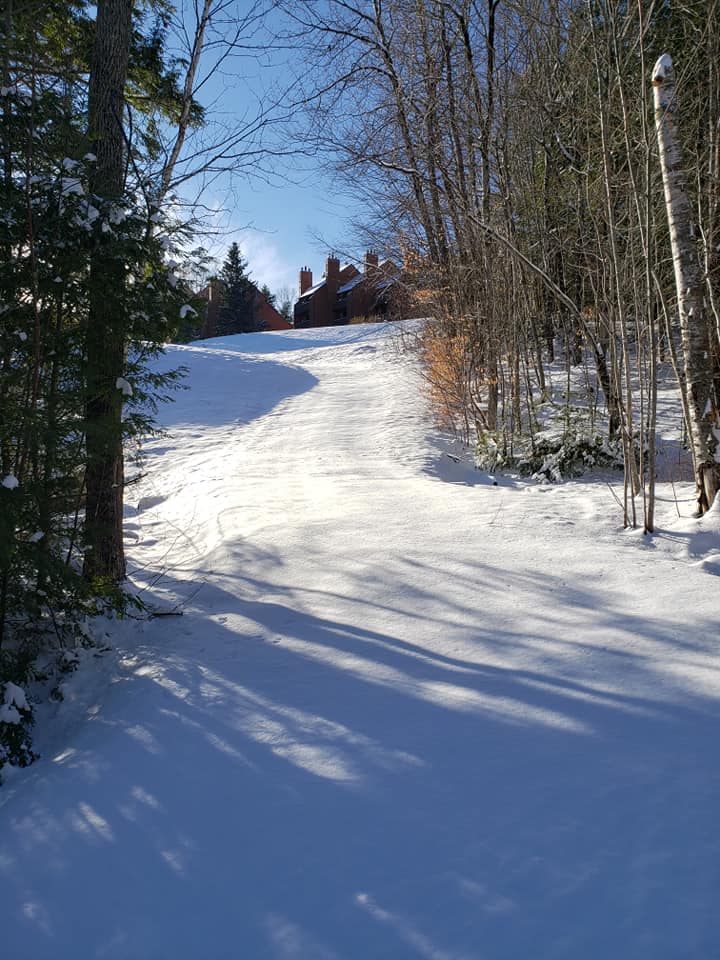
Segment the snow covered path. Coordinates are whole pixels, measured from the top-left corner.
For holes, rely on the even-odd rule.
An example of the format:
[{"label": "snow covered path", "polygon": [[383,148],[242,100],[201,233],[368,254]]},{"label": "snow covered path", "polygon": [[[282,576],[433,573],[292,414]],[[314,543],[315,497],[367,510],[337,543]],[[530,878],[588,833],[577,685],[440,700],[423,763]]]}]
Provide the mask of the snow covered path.
[{"label": "snow covered path", "polygon": [[604,482],[545,487],[501,481],[497,487],[445,458],[418,401],[419,382],[381,326],[230,338],[170,351],[190,368],[189,390],[163,411],[171,434],[148,445],[147,479],[133,491],[128,529],[133,579],[153,602],[183,605],[184,616],[116,625],[119,655],[105,660],[106,684],[90,690],[85,671],[73,678],[53,729],[40,731],[44,759],[0,789],[0,950],[4,957],[140,960],[382,960],[608,960],[710,960],[720,957],[720,766],[720,633],[718,626],[719,521],[711,516],[703,529],[682,524],[644,544],[636,534],[621,534]]}]

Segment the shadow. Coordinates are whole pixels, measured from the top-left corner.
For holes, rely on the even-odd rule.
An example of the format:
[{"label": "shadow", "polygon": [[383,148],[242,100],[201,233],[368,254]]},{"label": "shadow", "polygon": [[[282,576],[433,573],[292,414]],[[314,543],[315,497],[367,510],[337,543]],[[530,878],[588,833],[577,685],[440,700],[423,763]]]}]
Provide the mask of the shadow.
[{"label": "shadow", "polygon": [[[630,609],[597,581],[568,583],[552,572],[502,569],[488,562],[456,562],[441,594],[425,591],[433,552],[382,558],[383,600],[376,591],[380,570],[346,570],[351,588],[344,597],[318,586],[287,585],[281,558],[245,545],[242,572],[203,584],[167,576],[164,590],[187,600],[184,616],[140,625],[135,647],[118,662],[112,684],[61,751],[46,756],[9,795],[0,814],[3,944],[8,955],[134,958],[369,958],[476,960],[510,958],[711,957],[719,938],[716,807],[720,792],[716,755],[719,726],[717,663],[706,658],[717,637],[716,622],[659,607],[655,617]],[[506,617],[493,597],[520,595],[531,614]],[[277,573],[273,585],[262,576],[272,565]],[[583,631],[592,613],[592,641]]]},{"label": "shadow", "polygon": [[359,324],[356,325],[243,334],[225,337],[212,338],[173,348],[179,350],[207,350],[262,355],[337,346],[353,345],[387,337],[392,333],[385,324]]},{"label": "shadow", "polygon": [[[176,347],[171,346],[157,363],[158,372],[175,368],[182,359],[182,350],[193,349],[195,353],[191,368],[182,383],[183,389],[174,394],[173,401],[160,408],[157,418],[159,427],[180,429],[188,425],[206,428],[249,423],[269,413],[283,401],[307,392],[317,385],[317,379],[305,370],[294,365],[252,356],[220,348],[207,349]],[[245,390],[246,384],[252,378],[253,391]]]},{"label": "shadow", "polygon": [[648,537],[649,545],[656,549],[661,548],[667,552],[674,551],[678,555],[688,559],[691,565],[699,567],[706,573],[720,576],[720,500],[706,513],[700,517],[683,517],[667,527],[659,527]]},{"label": "shadow", "polygon": [[[461,444],[440,435],[436,435],[428,438],[436,451],[436,456],[426,465],[424,472],[428,475],[443,482],[464,486],[498,486],[498,478],[491,475],[486,471],[477,469],[473,464],[471,452]],[[505,484],[512,482],[507,478],[503,478]]]}]

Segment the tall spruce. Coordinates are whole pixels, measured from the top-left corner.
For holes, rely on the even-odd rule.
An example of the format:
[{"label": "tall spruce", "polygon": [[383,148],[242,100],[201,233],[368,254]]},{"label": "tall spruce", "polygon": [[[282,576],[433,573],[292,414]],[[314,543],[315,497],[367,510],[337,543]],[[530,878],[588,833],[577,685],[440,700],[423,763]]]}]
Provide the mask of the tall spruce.
[{"label": "tall spruce", "polygon": [[255,301],[257,291],[247,271],[248,265],[241,253],[238,245],[235,241],[230,247],[221,272],[221,278],[223,282],[223,302],[219,319],[219,332],[223,335],[252,332],[257,329]]},{"label": "tall spruce", "polygon": [[[89,473],[89,519],[102,516],[103,503],[111,497],[117,544],[122,490],[113,478],[122,475],[120,432],[128,437],[148,430],[153,395],[163,384],[144,364],[155,348],[174,334],[185,296],[167,261],[172,227],[145,198],[153,194],[132,166],[130,182],[119,199],[114,184],[124,181],[126,150],[116,102],[103,105],[99,90],[107,63],[94,70],[92,112],[112,117],[114,142],[88,139],[88,60],[96,24],[86,4],[56,0],[40,10],[27,4],[5,5],[0,27],[2,34],[2,80],[0,96],[0,555],[0,642],[21,625],[37,625],[78,608],[92,592],[77,574],[85,543],[84,518],[87,453],[95,457]],[[134,93],[161,84],[168,109],[172,100],[172,77],[165,83],[158,39],[134,29],[129,67]],[[122,574],[121,552],[117,551],[110,571],[92,567],[97,557],[85,555],[89,577],[110,580]],[[149,150],[149,137],[140,132],[144,117],[134,117],[135,150]],[[114,464],[107,482],[98,466],[104,452]],[[102,536],[106,530],[89,523],[90,537]],[[104,23],[117,28],[114,8]],[[114,349],[114,370],[104,369]],[[120,347],[123,336],[133,349]]]},{"label": "tall spruce", "polygon": [[50,610],[58,613],[76,601],[78,585],[68,560],[75,542],[84,462],[79,425],[82,421],[82,347],[79,320],[85,309],[88,235],[83,226],[84,187],[87,162],[71,159],[80,154],[82,89],[73,65],[90,34],[91,24],[80,7],[60,0],[40,10],[6,4],[0,27],[3,32],[3,69],[0,143],[2,159],[0,237],[0,536],[0,648],[7,635],[9,621],[16,625]]}]

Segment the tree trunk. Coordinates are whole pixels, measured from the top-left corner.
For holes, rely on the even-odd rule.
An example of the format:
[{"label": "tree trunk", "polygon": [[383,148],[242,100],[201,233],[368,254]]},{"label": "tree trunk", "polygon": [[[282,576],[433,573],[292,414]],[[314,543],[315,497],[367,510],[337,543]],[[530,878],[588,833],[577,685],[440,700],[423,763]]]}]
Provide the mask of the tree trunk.
[{"label": "tree trunk", "polygon": [[170,187],[175,169],[183,148],[188,131],[193,100],[195,81],[205,41],[205,32],[211,19],[213,0],[204,0],[202,10],[197,20],[190,58],[187,68],[182,95],[182,106],[180,116],[177,122],[177,129],[175,138],[168,161],[162,172],[160,197],[164,198]]},{"label": "tree trunk", "polygon": [[[88,579],[116,583],[124,578],[123,515],[122,393],[117,387],[117,380],[123,373],[125,344],[124,297],[124,264],[113,255],[112,242],[100,237],[92,254],[89,313],[86,335],[86,436],[87,458],[86,487],[86,549],[84,573]],[[92,55],[89,92],[89,139],[97,160],[90,186],[93,194],[104,200],[122,197],[123,192],[126,149],[123,127],[124,92],[130,43],[133,0],[98,0],[95,38]]]},{"label": "tree trunk", "polygon": [[674,267],[685,371],[685,380],[695,474],[698,513],[702,514],[709,510],[720,487],[720,465],[716,458],[718,443],[718,413],[714,400],[712,354],[707,313],[704,300],[703,280],[695,244],[691,201],[687,192],[676,118],[675,76],[671,57],[665,53],[657,60],[652,75],[656,125]]}]

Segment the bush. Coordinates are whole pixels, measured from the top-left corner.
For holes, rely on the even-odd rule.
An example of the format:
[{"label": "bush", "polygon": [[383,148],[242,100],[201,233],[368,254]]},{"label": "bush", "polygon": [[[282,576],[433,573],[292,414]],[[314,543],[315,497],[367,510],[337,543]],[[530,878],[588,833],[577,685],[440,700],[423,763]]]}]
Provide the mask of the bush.
[{"label": "bush", "polygon": [[501,450],[496,440],[486,435],[478,443],[476,462],[479,468],[493,470],[499,467],[516,470],[523,476],[542,482],[556,482],[581,476],[593,468],[604,468],[623,469],[623,451],[621,441],[615,438],[610,439],[592,430],[586,420],[578,417],[569,424],[561,427],[553,426],[517,441],[511,451]]},{"label": "bush", "polygon": [[34,721],[32,707],[22,686],[8,679],[3,679],[3,674],[17,670],[17,660],[6,655],[0,661],[0,783],[4,766],[10,764],[20,767],[26,767],[36,759],[36,754],[32,751],[30,730]]}]

